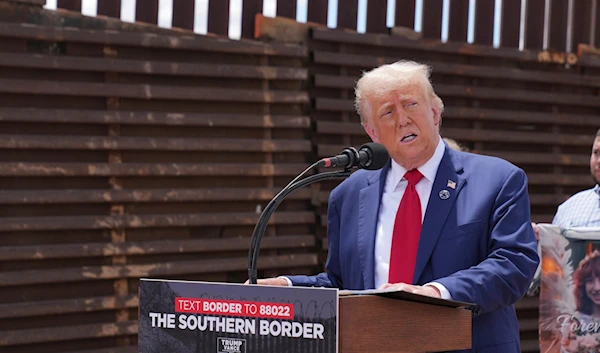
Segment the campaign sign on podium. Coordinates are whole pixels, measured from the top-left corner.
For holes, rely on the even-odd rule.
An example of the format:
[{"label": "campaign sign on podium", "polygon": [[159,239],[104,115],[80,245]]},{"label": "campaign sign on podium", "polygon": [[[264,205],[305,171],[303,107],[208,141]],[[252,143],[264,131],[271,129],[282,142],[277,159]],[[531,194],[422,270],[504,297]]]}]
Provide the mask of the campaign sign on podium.
[{"label": "campaign sign on podium", "polygon": [[209,353],[292,352],[337,352],[338,320],[338,289],[290,287],[278,287],[207,282],[140,279],[139,353],[188,353],[205,352]]}]

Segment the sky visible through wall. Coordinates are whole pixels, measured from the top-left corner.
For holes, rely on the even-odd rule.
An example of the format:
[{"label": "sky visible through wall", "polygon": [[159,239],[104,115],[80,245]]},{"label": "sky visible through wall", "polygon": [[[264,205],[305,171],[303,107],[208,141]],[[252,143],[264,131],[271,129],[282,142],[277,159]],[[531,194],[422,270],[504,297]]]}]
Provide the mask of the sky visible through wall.
[{"label": "sky visible through wall", "polygon": [[[214,1],[230,1],[229,37],[233,39],[239,39],[241,34],[241,18],[242,0],[210,0]],[[195,15],[194,32],[201,34],[207,34],[207,26],[208,0],[195,0]],[[172,0],[159,0],[159,9],[158,26],[166,28],[170,28],[172,24]],[[121,20],[128,22],[134,22],[136,0],[121,0]],[[500,29],[502,0],[495,0],[494,39],[493,43],[496,48],[500,45]],[[367,0],[358,0],[357,32],[365,33],[366,24]],[[443,0],[442,30],[441,40],[445,42],[448,37],[448,22],[451,0]],[[346,0],[328,0],[328,27],[333,28],[337,26],[337,15],[338,1]],[[472,44],[474,37],[474,23],[476,0],[469,0],[468,42]],[[309,0],[288,0],[297,2],[297,20],[302,23],[307,21],[307,4]],[[97,9],[97,0],[82,0],[82,14],[95,17]],[[393,28],[394,22],[395,5],[404,0],[387,0],[387,18],[386,25]],[[422,26],[422,18],[423,0],[416,0],[415,30],[420,33]],[[276,13],[276,0],[263,0],[263,14],[270,17],[274,17]],[[57,5],[57,0],[47,0],[45,8],[55,10]]]}]

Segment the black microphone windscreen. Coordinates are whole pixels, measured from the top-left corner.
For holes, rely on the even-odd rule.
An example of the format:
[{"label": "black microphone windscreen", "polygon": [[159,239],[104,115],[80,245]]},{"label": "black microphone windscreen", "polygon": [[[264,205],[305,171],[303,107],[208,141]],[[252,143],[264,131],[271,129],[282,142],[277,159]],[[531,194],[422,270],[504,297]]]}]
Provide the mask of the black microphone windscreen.
[{"label": "black microphone windscreen", "polygon": [[373,142],[365,144],[361,146],[359,150],[367,150],[371,156],[369,159],[370,163],[360,166],[364,169],[371,170],[375,170],[383,168],[386,165],[390,158],[387,149],[381,144]]}]

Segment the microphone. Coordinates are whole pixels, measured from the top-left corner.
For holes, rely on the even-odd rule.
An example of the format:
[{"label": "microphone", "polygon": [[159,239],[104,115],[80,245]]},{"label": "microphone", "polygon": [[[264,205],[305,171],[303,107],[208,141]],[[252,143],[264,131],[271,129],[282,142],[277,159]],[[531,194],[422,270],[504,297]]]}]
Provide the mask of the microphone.
[{"label": "microphone", "polygon": [[371,142],[363,145],[358,150],[353,147],[346,148],[338,155],[334,157],[324,158],[318,162],[318,167],[344,167],[346,170],[357,166],[362,169],[373,170],[381,169],[388,161],[390,157],[385,147],[378,143]]}]

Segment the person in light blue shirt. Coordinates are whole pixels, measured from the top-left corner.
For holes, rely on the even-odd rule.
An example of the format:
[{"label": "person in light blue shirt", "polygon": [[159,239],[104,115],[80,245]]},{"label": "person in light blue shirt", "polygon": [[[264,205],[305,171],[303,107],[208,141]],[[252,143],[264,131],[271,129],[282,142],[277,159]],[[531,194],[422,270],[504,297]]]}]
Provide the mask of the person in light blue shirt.
[{"label": "person in light blue shirt", "polygon": [[[592,151],[590,157],[590,170],[592,179],[596,185],[589,189],[581,191],[575,194],[558,206],[557,211],[553,219],[552,224],[563,228],[590,227],[600,227],[600,129],[597,130],[595,139],[592,146]],[[528,291],[528,295],[533,296],[539,294],[540,276],[541,267],[539,265],[536,273]],[[538,252],[541,257],[541,247],[539,244],[539,230],[536,223],[531,222],[538,244]]]},{"label": "person in light blue shirt", "polygon": [[[600,128],[596,134],[590,158],[590,168],[592,179],[596,185],[592,188],[577,193],[564,202],[559,206],[552,223],[563,228],[586,227],[600,227]],[[532,223],[537,238],[539,238],[537,225]]]},{"label": "person in light blue shirt", "polygon": [[[560,226],[564,228],[585,227],[600,227],[600,185],[596,184],[593,188],[579,192],[560,205],[554,218],[552,224]],[[599,153],[600,151],[600,138],[597,139]],[[598,164],[598,160],[594,163]]]},{"label": "person in light blue shirt", "polygon": [[592,152],[590,158],[590,169],[593,180],[596,185],[590,189],[582,191],[574,195],[559,206],[556,214],[553,220],[552,224],[560,226],[564,228],[585,227],[596,227],[600,226],[600,128],[597,132],[592,148]]}]

